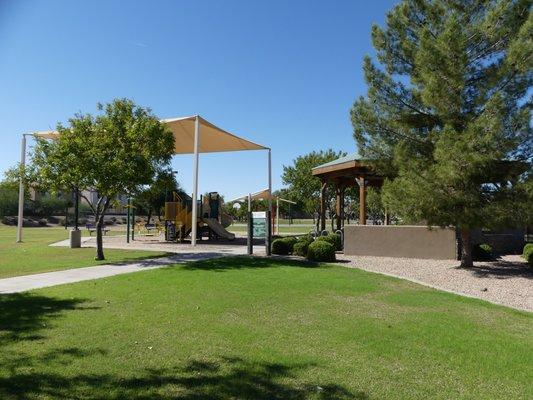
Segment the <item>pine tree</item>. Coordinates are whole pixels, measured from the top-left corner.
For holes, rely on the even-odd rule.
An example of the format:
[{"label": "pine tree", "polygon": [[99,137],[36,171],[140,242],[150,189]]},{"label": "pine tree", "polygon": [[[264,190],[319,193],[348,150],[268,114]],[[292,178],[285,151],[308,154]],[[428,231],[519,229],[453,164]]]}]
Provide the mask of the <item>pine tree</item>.
[{"label": "pine tree", "polygon": [[388,13],[385,27],[372,26],[372,39],[378,63],[374,63],[368,55],[364,61],[364,71],[368,89],[367,96],[356,100],[351,111],[354,136],[364,157],[373,160],[375,168],[387,177],[383,190],[383,199],[388,209],[393,210],[404,220],[426,221],[430,225],[456,226],[460,232],[462,244],[461,266],[472,267],[471,235],[472,229],[531,222],[533,217],[532,174],[533,140],[531,126],[531,93],[533,53],[533,19],[530,14],[531,0],[404,0]]}]

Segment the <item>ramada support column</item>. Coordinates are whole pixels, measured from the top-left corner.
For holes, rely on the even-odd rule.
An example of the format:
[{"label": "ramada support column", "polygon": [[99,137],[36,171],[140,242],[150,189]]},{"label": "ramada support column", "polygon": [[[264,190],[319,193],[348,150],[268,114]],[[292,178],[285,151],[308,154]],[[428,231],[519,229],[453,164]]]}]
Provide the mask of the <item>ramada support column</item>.
[{"label": "ramada support column", "polygon": [[359,188],[359,224],[362,225],[366,225],[366,185],[364,177],[361,177],[356,179],[357,184],[358,182]]},{"label": "ramada support column", "polygon": [[336,186],[336,230],[340,230],[342,227],[342,222],[344,217],[343,212],[344,214],[344,187],[341,183],[337,183]]},{"label": "ramada support column", "polygon": [[326,194],[325,193],[327,184],[325,180],[324,182],[323,180],[320,193],[320,231],[324,231],[326,228],[326,222],[325,217],[326,213],[325,198]]}]

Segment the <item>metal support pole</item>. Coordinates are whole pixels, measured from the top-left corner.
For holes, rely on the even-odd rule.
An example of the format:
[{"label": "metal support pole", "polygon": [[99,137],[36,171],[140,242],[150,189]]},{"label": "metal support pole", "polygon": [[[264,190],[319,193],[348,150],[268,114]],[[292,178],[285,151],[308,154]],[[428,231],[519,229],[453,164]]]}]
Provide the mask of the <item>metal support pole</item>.
[{"label": "metal support pole", "polygon": [[276,197],[276,234],[279,235],[279,197]]},{"label": "metal support pole", "polygon": [[267,230],[266,235],[266,241],[265,245],[266,251],[266,255],[269,256],[271,255],[271,244],[272,230],[272,226],[269,222],[271,221],[272,216],[270,211],[267,211],[266,214],[267,217],[266,222],[267,222],[266,226]]},{"label": "metal support pole", "polygon": [[325,193],[327,185],[327,183],[326,182],[322,182],[320,194],[320,227],[319,231],[321,232],[325,230],[326,228],[326,214]]},{"label": "metal support pole", "polygon": [[133,201],[131,202],[132,218],[132,225],[131,238],[133,242],[135,239],[135,208],[133,205]]},{"label": "metal support pole", "polygon": [[127,239],[127,243],[131,242],[130,241],[130,203],[131,202],[130,198],[128,198],[127,203],[127,236],[126,234]]},{"label": "metal support pole", "polygon": [[271,252],[272,230],[272,219],[271,221],[272,215],[272,169],[271,154],[271,150],[269,147],[268,152],[268,182],[269,194],[268,207],[269,205],[267,216],[267,222],[266,220],[268,226],[267,231],[267,239],[266,237],[267,251],[266,253],[268,257]]},{"label": "metal support pole", "polygon": [[23,242],[22,241],[23,214],[24,200],[24,179],[23,175],[25,167],[26,145],[26,139],[25,134],[23,134],[21,144],[21,159],[20,164],[21,170],[21,174],[19,178],[19,190],[18,209],[17,232],[17,243]]},{"label": "metal support pole", "polygon": [[251,208],[251,194],[249,194],[248,197],[248,219],[247,224],[248,228],[247,243],[247,254],[252,256],[253,252],[253,220]]},{"label": "metal support pole", "polygon": [[192,247],[196,245],[197,233],[197,205],[198,183],[198,177],[199,155],[199,148],[200,124],[199,117],[198,114],[195,118],[195,126],[194,149],[193,174],[193,183],[192,206],[192,222],[191,243]]},{"label": "metal support pole", "polygon": [[75,229],[76,231],[79,230],[79,226],[78,222],[79,218],[79,192],[78,188],[75,188],[75,200],[74,198],[75,204]]}]

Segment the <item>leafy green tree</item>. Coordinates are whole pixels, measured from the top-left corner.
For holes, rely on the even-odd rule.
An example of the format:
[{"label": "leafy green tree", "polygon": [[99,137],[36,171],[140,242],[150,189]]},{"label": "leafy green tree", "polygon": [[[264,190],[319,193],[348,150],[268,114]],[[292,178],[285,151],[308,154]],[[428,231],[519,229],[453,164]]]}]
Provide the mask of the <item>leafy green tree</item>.
[{"label": "leafy green tree", "polygon": [[171,193],[175,191],[183,192],[170,168],[157,172],[155,179],[148,185],[142,187],[135,197],[135,205],[140,207],[146,212],[148,221],[151,219],[152,213],[155,213],[160,220],[161,216],[161,212],[167,200],[167,194]]},{"label": "leafy green tree", "polygon": [[104,106],[98,104],[99,115],[78,114],[69,120],[68,126],[58,125],[59,137],[55,140],[38,140],[31,157],[33,169],[31,180],[50,189],[57,190],[68,188],[75,190],[92,189],[98,193],[97,203],[92,203],[87,199],[95,217],[97,237],[96,259],[103,260],[102,231],[105,214],[112,200],[119,194],[132,195],[140,191],[141,186],[150,184],[159,173],[168,167],[173,152],[174,144],[173,136],[148,109],[135,105],[133,101],[126,99],[117,99]]},{"label": "leafy green tree", "polygon": [[373,187],[369,187],[367,190],[366,197],[367,215],[374,221],[379,221],[379,220],[383,221],[385,218],[385,211],[382,200],[381,191]]},{"label": "leafy green tree", "polygon": [[17,213],[18,205],[18,191],[8,182],[0,182],[0,217],[15,215]]},{"label": "leafy green tree", "polygon": [[[312,175],[312,168],[347,155],[343,152],[336,152],[331,149],[324,151],[314,151],[306,155],[300,156],[293,160],[293,166],[284,166],[282,177],[283,184],[288,185],[286,194],[287,193],[291,200],[296,201],[301,209],[305,212],[313,215],[320,210],[320,195],[321,183],[320,179]],[[326,195],[328,199],[332,197],[332,188],[328,188]],[[331,204],[327,200],[326,204]]]},{"label": "leafy green tree", "polygon": [[387,208],[393,211],[406,221],[414,220],[442,226],[454,225],[459,229],[462,241],[461,266],[472,267],[471,230],[531,220],[531,187],[533,138],[530,123],[531,98],[527,96],[532,81],[533,19],[530,14],[531,0],[467,0],[459,1],[437,0],[403,0],[388,13],[385,28],[372,27],[372,39],[380,66],[375,65],[368,56],[364,60],[364,71],[368,89],[367,96],[356,100],[351,111],[354,136],[364,157],[373,160],[374,166],[389,179],[383,187],[383,199]]}]

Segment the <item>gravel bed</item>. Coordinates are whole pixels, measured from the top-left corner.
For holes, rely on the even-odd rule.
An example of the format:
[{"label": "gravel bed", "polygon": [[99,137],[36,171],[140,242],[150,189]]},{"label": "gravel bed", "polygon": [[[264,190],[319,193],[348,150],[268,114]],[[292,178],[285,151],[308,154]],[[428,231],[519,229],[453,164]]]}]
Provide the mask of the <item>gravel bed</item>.
[{"label": "gravel bed", "polygon": [[452,260],[432,260],[365,256],[348,256],[341,254],[337,254],[337,259],[347,267],[385,274],[405,279],[424,285],[451,292],[481,299],[522,310],[533,312],[533,272],[520,256],[505,256],[494,262],[476,262],[473,269],[465,269],[459,268],[459,262]]}]

